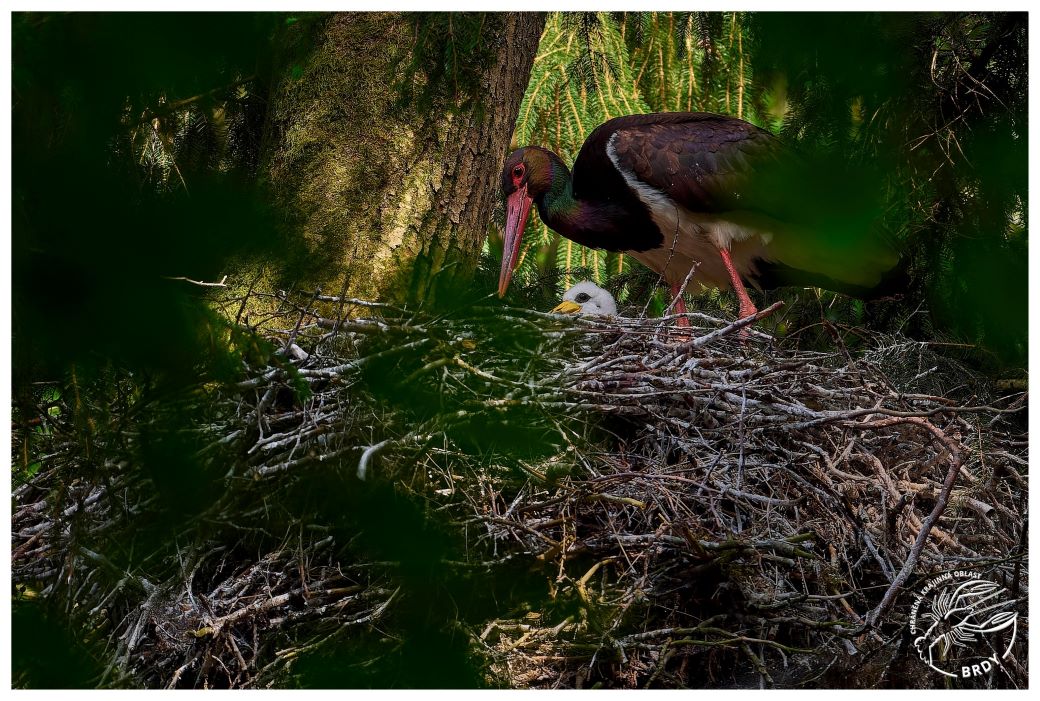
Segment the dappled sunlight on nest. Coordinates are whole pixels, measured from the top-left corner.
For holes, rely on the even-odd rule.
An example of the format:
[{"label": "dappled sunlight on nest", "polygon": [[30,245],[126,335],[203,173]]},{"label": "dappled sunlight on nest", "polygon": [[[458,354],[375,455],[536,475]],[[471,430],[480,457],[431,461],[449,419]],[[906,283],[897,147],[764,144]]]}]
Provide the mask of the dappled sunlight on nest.
[{"label": "dappled sunlight on nest", "polygon": [[[743,324],[691,312],[689,330],[674,327],[674,319],[568,318],[489,303],[432,316],[368,302],[301,293],[264,295],[280,309],[265,320],[238,319],[243,300],[225,300],[229,321],[255,329],[274,349],[251,360],[241,381],[200,388],[215,408],[209,423],[197,426],[202,451],[225,470],[224,493],[209,515],[262,511],[299,485],[333,472],[358,495],[388,485],[424,506],[425,517],[460,535],[465,549],[440,565],[483,580],[500,595],[503,578],[517,571],[539,582],[545,595],[510,598],[508,607],[458,620],[474,656],[487,661],[487,684],[517,687],[890,686],[927,684],[901,640],[915,588],[930,574],[964,566],[1025,592],[1026,445],[1023,394],[991,399],[984,380],[951,363],[925,376],[907,369],[939,367],[927,345],[865,332],[867,353],[801,351]],[[361,630],[393,638],[397,562],[349,560],[342,531],[312,523],[273,552],[250,552],[224,530],[201,538],[169,579],[89,595],[116,598],[127,614],[110,634],[128,668],[154,675],[153,685],[266,686],[304,652]],[[42,506],[62,468],[60,460],[15,492],[14,580],[56,581],[68,533],[52,526],[53,511]],[[93,529],[111,528],[110,501],[97,496],[119,484],[97,479],[77,508]],[[1026,684],[1024,635],[995,685]],[[963,405],[921,389],[936,371],[963,390]],[[316,626],[309,642],[288,644],[283,634],[306,623]]]}]

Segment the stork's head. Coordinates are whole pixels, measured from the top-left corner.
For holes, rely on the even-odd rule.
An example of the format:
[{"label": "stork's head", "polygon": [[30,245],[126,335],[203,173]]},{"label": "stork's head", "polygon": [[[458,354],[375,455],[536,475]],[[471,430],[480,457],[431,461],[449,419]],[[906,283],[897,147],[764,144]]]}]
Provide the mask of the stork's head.
[{"label": "stork's head", "polygon": [[562,302],[552,310],[552,313],[577,313],[585,315],[604,315],[613,316],[617,314],[616,302],[610,293],[589,281],[582,281],[573,286],[564,294]]},{"label": "stork's head", "polygon": [[524,231],[531,206],[553,188],[555,180],[569,177],[566,167],[554,153],[540,147],[525,147],[515,151],[507,157],[501,176],[502,193],[506,200],[506,220],[503,255],[498,292],[499,296],[504,296],[518,258]]}]

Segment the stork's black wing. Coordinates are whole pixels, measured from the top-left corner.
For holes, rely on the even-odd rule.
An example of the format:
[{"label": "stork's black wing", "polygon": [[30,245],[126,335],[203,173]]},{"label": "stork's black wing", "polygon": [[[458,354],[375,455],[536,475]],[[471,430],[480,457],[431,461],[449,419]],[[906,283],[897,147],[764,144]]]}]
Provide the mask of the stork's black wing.
[{"label": "stork's black wing", "polygon": [[754,210],[777,216],[776,207],[784,209],[781,198],[771,196],[767,184],[784,164],[780,142],[768,132],[742,120],[709,113],[660,113],[615,118],[598,127],[586,141],[575,162],[573,176],[575,194],[601,185],[603,168],[615,169],[662,193],[690,211],[712,213],[736,209]]}]

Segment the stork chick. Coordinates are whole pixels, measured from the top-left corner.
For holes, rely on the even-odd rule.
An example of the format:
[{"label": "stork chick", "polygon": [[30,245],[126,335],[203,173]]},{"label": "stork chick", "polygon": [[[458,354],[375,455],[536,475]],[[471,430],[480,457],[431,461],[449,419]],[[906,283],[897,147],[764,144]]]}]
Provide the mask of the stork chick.
[{"label": "stork chick", "polygon": [[563,296],[563,301],[550,313],[617,316],[617,306],[612,294],[590,281],[582,281],[571,287]]}]

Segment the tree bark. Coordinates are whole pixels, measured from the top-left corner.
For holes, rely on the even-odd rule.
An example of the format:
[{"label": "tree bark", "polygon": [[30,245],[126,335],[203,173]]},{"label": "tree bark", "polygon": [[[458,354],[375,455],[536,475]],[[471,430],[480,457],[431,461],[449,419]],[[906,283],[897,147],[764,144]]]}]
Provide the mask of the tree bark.
[{"label": "tree bark", "polygon": [[306,243],[304,255],[292,269],[296,279],[317,281],[353,295],[400,299],[429,299],[443,278],[456,280],[473,272],[497,202],[498,178],[535,55],[545,17],[530,13],[489,14],[486,18],[486,42],[493,42],[494,59],[480,69],[477,93],[467,108],[422,113],[414,104],[402,104],[395,82],[401,79],[403,65],[414,59],[414,19],[398,13],[345,13],[331,16],[293,31],[288,39],[308,48],[289,52],[273,87],[261,158],[262,173],[269,181],[280,209],[286,213],[288,233]]}]

